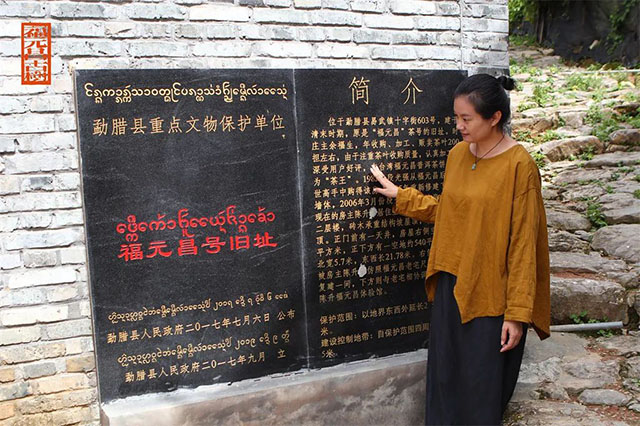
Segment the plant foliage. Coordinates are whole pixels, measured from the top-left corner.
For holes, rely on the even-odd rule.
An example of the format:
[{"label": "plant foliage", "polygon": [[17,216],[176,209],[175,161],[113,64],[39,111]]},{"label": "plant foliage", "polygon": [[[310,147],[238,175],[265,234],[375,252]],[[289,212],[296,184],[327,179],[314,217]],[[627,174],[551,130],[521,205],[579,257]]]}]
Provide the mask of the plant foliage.
[{"label": "plant foliage", "polygon": [[599,229],[603,227],[608,226],[603,213],[601,204],[593,199],[587,199],[587,205],[586,214],[587,218],[595,229]]},{"label": "plant foliage", "polygon": [[532,22],[535,18],[538,12],[538,0],[508,0],[509,16],[509,20],[510,24],[518,25],[523,22],[526,21]]},{"label": "plant foliage", "polygon": [[615,12],[611,14],[610,19],[609,17],[611,30],[607,36],[607,40],[610,45],[610,51],[614,51],[624,39],[624,25],[631,11],[636,5],[640,4],[640,0],[623,0],[622,4],[618,6]]}]

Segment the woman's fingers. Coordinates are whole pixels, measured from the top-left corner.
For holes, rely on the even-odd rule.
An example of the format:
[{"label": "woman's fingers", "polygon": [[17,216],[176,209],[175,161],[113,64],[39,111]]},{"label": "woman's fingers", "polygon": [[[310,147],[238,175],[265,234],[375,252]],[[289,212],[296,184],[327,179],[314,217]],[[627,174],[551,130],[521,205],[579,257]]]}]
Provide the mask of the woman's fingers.
[{"label": "woman's fingers", "polygon": [[382,186],[382,188],[373,188],[373,192],[383,195],[387,197],[394,198],[397,196],[398,188],[391,181],[387,179],[378,167],[375,164],[370,167],[370,171],[376,179]]},{"label": "woman's fingers", "polygon": [[370,169],[370,170],[372,174],[376,179],[379,182],[384,185],[384,180],[386,180],[386,179],[383,174],[380,170],[376,165],[372,165]]},{"label": "woman's fingers", "polygon": [[508,337],[508,328],[507,324],[503,323],[501,337],[501,346],[504,347],[507,341]]},{"label": "woman's fingers", "polygon": [[501,348],[500,352],[504,352],[512,349],[516,347],[521,339],[522,333],[522,329],[518,325],[512,324],[505,322],[502,329],[501,344]]},{"label": "woman's fingers", "polygon": [[378,179],[385,179],[385,177],[383,173],[381,171],[378,166],[374,164],[375,165],[372,165],[370,169],[371,169],[373,175]]},{"label": "woman's fingers", "polygon": [[373,175],[378,181],[381,184],[385,187],[392,183],[390,182],[376,165],[372,165],[370,169]]},{"label": "woman's fingers", "polygon": [[509,334],[509,338],[506,345],[505,345],[501,348],[501,352],[504,352],[512,349],[516,347],[519,340],[514,334]]}]

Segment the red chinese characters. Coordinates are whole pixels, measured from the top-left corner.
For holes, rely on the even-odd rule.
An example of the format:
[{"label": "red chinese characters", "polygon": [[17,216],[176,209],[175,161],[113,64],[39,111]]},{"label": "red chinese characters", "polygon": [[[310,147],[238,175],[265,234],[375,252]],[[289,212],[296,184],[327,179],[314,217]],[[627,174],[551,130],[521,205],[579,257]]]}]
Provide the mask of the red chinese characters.
[{"label": "red chinese characters", "polygon": [[[126,262],[154,258],[158,259],[167,258],[175,255],[180,257],[187,256],[214,255],[226,251],[230,252],[243,250],[276,248],[278,244],[273,236],[267,231],[259,229],[249,231],[250,227],[264,226],[274,221],[276,217],[274,213],[263,207],[258,207],[257,212],[243,213],[236,213],[236,206],[231,204],[214,216],[191,217],[187,208],[179,209],[175,218],[167,219],[165,214],[157,214],[156,220],[146,221],[138,221],[136,215],[128,215],[126,221],[116,224],[116,233],[124,235],[125,243],[121,244],[118,258]],[[171,244],[167,240],[155,239],[147,243],[140,242],[140,236],[149,233],[157,233],[169,230],[179,230],[182,238]],[[208,233],[215,232],[224,235],[196,235],[199,228],[209,228]]]},{"label": "red chinese characters", "polygon": [[220,253],[224,248],[228,251],[248,250],[254,248],[271,248],[279,246],[272,235],[267,232],[250,235],[240,235],[228,237],[228,239],[223,240],[218,237],[205,237],[202,243],[197,242],[195,238],[180,239],[177,246],[171,250],[167,250],[168,244],[164,241],[156,241],[149,243],[143,250],[143,244],[139,243],[135,243],[121,244],[118,258],[128,262],[138,260],[154,258],[154,257],[163,258],[169,257],[175,254],[178,256],[192,256],[204,254],[215,254]]},{"label": "red chinese characters", "polygon": [[51,23],[22,23],[21,42],[21,76],[22,84],[27,85],[34,85],[41,84],[46,85],[51,84]]}]

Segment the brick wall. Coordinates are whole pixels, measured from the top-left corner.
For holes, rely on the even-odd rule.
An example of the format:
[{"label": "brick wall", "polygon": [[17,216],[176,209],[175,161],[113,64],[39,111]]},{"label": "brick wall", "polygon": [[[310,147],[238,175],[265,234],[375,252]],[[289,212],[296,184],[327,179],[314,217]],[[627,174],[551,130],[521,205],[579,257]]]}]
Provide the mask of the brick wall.
[{"label": "brick wall", "polygon": [[[271,67],[416,68],[449,69],[507,68],[508,0],[413,1],[407,0],[234,0],[211,2],[202,0],[94,1],[0,1],[0,327],[0,424],[49,424],[96,423],[99,417],[91,326],[82,207],[73,97],[72,68],[168,68]],[[20,84],[20,26],[22,22],[52,22],[52,84],[48,86],[24,86]]]}]

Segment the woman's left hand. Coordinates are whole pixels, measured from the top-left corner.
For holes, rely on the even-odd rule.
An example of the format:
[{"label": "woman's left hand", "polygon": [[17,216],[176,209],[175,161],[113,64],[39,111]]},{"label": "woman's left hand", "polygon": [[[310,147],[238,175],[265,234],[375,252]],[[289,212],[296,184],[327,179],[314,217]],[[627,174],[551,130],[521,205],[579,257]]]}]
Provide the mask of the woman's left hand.
[{"label": "woman's left hand", "polygon": [[500,352],[505,352],[514,348],[518,345],[523,334],[523,330],[522,323],[517,321],[513,321],[505,320],[502,327],[501,344]]}]

